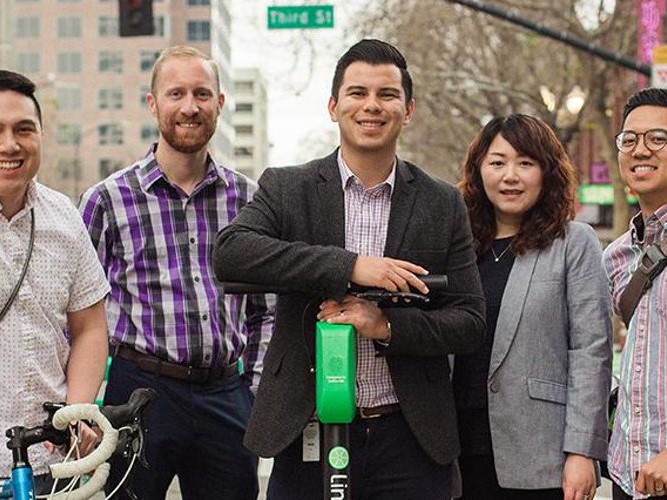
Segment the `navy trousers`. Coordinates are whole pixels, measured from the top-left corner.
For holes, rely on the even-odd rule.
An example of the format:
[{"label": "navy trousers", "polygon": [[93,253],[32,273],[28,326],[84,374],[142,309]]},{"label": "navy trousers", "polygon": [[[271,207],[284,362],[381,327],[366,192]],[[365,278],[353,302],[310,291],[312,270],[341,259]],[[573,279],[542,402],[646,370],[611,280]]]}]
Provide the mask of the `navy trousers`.
[{"label": "navy trousers", "polygon": [[[409,499],[432,500],[447,500],[451,499],[452,466],[441,466],[432,461],[421,449],[401,413],[396,413],[388,416],[365,420],[355,420],[350,426],[351,480],[352,499],[357,500],[402,500]],[[274,464],[268,487],[267,500],[317,500],[323,498],[323,476],[320,462],[302,462],[302,439],[300,438],[274,458]]]},{"label": "navy trousers", "polygon": [[[242,441],[252,404],[252,394],[238,375],[204,384],[194,384],[140,371],[133,362],[117,357],[113,360],[105,397],[105,404],[123,404],[137,387],[151,387],[157,390],[158,396],[146,413],[146,457],[149,469],[135,463],[130,487],[138,499],[145,500],[161,500],[165,498],[167,490],[175,475],[178,476],[183,500],[255,500],[259,491],[256,472],[257,457],[242,446]],[[115,458],[106,488],[107,494],[114,488],[126,470],[126,461]],[[114,498],[131,498],[124,493]]]}]

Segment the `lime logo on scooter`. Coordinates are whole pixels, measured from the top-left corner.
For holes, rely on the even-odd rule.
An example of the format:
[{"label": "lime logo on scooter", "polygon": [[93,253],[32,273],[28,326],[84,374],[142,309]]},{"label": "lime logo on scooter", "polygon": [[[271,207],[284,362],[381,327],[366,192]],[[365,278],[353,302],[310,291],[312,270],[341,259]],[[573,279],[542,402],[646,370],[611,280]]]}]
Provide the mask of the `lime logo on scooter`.
[{"label": "lime logo on scooter", "polygon": [[341,470],[347,468],[349,464],[349,454],[346,448],[342,446],[334,446],[330,451],[328,455],[328,461],[330,466],[338,470]]},{"label": "lime logo on scooter", "polygon": [[334,446],[329,452],[327,458],[329,466],[333,469],[340,471],[340,473],[329,473],[329,487],[328,494],[325,493],[327,500],[343,500],[349,498],[349,474],[343,471],[349,467],[350,457],[348,451],[344,446]]}]

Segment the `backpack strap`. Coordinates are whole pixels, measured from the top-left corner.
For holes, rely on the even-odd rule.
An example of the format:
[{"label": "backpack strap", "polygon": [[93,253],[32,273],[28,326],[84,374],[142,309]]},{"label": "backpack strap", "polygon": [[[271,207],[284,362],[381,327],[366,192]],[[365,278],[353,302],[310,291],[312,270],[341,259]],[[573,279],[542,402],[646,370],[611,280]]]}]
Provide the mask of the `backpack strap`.
[{"label": "backpack strap", "polygon": [[638,304],[643,295],[651,286],[653,281],[664,269],[667,265],[667,239],[663,239],[659,244],[655,243],[648,246],[640,257],[640,264],[632,276],[620,299],[619,306],[622,320],[627,328]]}]

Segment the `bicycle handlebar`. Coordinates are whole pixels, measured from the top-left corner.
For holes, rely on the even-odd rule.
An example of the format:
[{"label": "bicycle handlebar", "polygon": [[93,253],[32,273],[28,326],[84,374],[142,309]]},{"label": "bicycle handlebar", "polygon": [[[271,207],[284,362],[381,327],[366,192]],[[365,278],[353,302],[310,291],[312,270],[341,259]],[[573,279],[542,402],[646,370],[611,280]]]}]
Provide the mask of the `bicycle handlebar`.
[{"label": "bicycle handlebar", "polygon": [[[418,292],[394,292],[379,288],[366,287],[353,283],[348,286],[348,292],[355,295],[373,300],[373,297],[390,298],[405,298],[412,299],[423,300],[428,297]],[[225,294],[252,294],[275,293],[288,292],[289,290],[278,285],[259,284],[239,282],[224,282],[222,283]],[[427,275],[418,277],[430,290],[430,292],[440,292],[446,290],[448,283],[448,279],[447,275]]]},{"label": "bicycle handlebar", "polygon": [[54,478],[72,477],[95,471],[85,484],[77,489],[52,495],[48,498],[75,500],[89,498],[102,489],[109,475],[110,467],[106,462],[113,454],[118,452],[117,448],[128,441],[128,431],[130,439],[142,432],[141,420],[144,410],[157,395],[153,389],[139,388],[132,393],[127,403],[116,406],[108,406],[100,408],[93,404],[74,404],[68,405],[45,403],[44,408],[49,415],[42,425],[33,428],[13,427],[6,432],[8,438],[7,447],[12,450],[14,458],[14,466],[28,464],[27,455],[27,447],[40,442],[49,441],[59,445],[66,443],[66,428],[72,422],[82,420],[92,420],[103,432],[102,441],[92,453],[81,459],[50,465],[51,473]]},{"label": "bicycle handlebar", "polygon": [[100,409],[101,413],[110,421],[114,428],[118,428],[129,424],[142,416],[144,411],[157,395],[156,390],[145,388],[138,388],[132,392],[127,403],[117,406],[105,406]]},{"label": "bicycle handlebar", "polygon": [[75,500],[88,498],[102,489],[110,473],[110,465],[106,462],[115,452],[119,442],[119,429],[134,425],[140,426],[140,420],[144,411],[157,395],[156,390],[145,388],[139,388],[132,392],[126,404],[115,406],[108,405],[99,409],[96,405],[86,404],[77,404],[65,406],[57,411],[53,417],[53,426],[59,429],[65,429],[71,421],[80,420],[93,420],[103,432],[102,441],[92,453],[80,459],[69,462],[50,465],[51,473],[54,478],[72,477],[95,471],[84,485],[71,492],[54,495],[55,499],[65,498]]},{"label": "bicycle handlebar", "polygon": [[103,431],[102,440],[95,450],[88,455],[77,460],[50,465],[51,473],[54,478],[72,477],[90,472],[108,460],[115,450],[118,440],[118,430],[114,428],[96,405],[92,404],[72,404],[59,409],[54,415],[52,424],[56,429],[63,430],[73,421],[86,420],[92,420]]}]

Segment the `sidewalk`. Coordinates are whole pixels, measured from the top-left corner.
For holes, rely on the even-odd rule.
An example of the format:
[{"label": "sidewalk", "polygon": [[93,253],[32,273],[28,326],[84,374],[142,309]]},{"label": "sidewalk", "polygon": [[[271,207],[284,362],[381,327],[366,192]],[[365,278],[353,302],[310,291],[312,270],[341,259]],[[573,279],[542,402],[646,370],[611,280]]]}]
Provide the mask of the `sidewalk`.
[{"label": "sidewalk", "polygon": [[[272,462],[271,460],[260,459],[258,470],[260,489],[258,500],[266,500],[266,489],[271,468]],[[602,486],[597,491],[595,498],[595,500],[611,500],[611,484],[608,480],[604,479],[602,481]],[[175,480],[170,488],[167,496],[167,500],[180,500],[181,498],[180,492],[178,486],[178,482]]]}]

